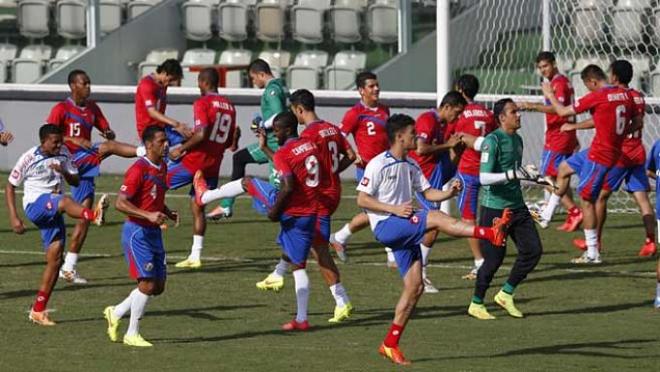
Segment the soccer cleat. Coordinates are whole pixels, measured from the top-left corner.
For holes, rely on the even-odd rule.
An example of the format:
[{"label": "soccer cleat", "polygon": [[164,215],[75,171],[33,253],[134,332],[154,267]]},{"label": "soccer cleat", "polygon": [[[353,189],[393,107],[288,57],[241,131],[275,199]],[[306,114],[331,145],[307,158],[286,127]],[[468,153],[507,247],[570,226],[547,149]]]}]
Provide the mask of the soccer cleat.
[{"label": "soccer cleat", "polygon": [[232,217],[233,213],[231,207],[226,207],[218,206],[215,208],[210,212],[205,215],[206,219],[214,221],[219,221],[224,218],[224,219],[228,219]]},{"label": "soccer cleat", "polygon": [[[575,248],[582,251],[586,251],[587,250],[586,239],[577,238],[572,241],[572,243]],[[602,249],[602,245],[600,240],[599,238],[598,245],[598,247],[599,253]]]},{"label": "soccer cleat", "polygon": [[70,271],[65,271],[60,269],[59,272],[59,278],[63,279],[69,283],[76,284],[87,284],[88,282],[85,278],[81,277],[77,271],[76,270]]},{"label": "soccer cleat", "polygon": [[208,187],[202,171],[198,170],[194,175],[193,180],[193,186],[195,193],[194,199],[196,204],[200,207],[204,206],[204,203],[202,201],[202,196],[207,190],[208,192]]},{"label": "soccer cleat", "polygon": [[649,239],[647,239],[647,240],[640,250],[638,254],[641,257],[647,257],[654,256],[657,252],[657,250],[655,242]]},{"label": "soccer cleat", "polygon": [[571,259],[570,263],[577,264],[598,264],[602,263],[599,253],[595,258],[592,258],[588,257],[588,253],[585,251],[581,256]]},{"label": "soccer cleat", "polygon": [[515,306],[513,298],[513,295],[507,293],[501,290],[494,296],[494,301],[508,312],[509,315],[515,318],[523,318],[523,314]]},{"label": "soccer cleat", "polygon": [[379,346],[379,353],[384,357],[388,359],[395,364],[402,365],[409,365],[412,363],[405,358],[402,352],[398,346],[394,347],[387,347],[384,343]]},{"label": "soccer cleat", "polygon": [[547,229],[549,225],[550,221],[549,220],[545,220],[543,219],[540,211],[530,210],[530,214],[533,220],[543,229]]},{"label": "soccer cleat", "polygon": [[175,267],[180,268],[184,268],[197,269],[201,268],[202,265],[201,260],[192,260],[188,258],[175,264]]},{"label": "soccer cleat", "polygon": [[261,290],[265,291],[270,290],[278,292],[284,287],[284,277],[277,276],[271,273],[265,279],[261,281],[256,283],[256,287]]},{"label": "soccer cleat", "polygon": [[471,302],[469,307],[468,310],[468,314],[473,317],[482,320],[492,320],[497,318],[495,317],[489,313],[484,305]]},{"label": "soccer cleat", "polygon": [[656,310],[660,310],[660,297],[656,297],[656,298],[654,302],[654,306]]},{"label": "soccer cleat", "polygon": [[98,226],[102,226],[105,222],[105,212],[109,206],[108,198],[108,194],[103,193],[97,202],[94,211],[94,218],[93,223]]},{"label": "soccer cleat", "polygon": [[151,347],[154,345],[153,344],[145,340],[141,335],[137,334],[138,335],[131,336],[125,335],[123,338],[123,344],[130,346],[139,347]]},{"label": "soccer cleat", "polygon": [[310,328],[309,324],[310,323],[306,320],[302,322],[297,322],[295,319],[282,325],[281,329],[284,331],[306,331]]},{"label": "soccer cleat", "polygon": [[433,284],[429,278],[425,277],[423,279],[424,289],[424,293],[432,294],[439,293],[439,291]]},{"label": "soccer cleat", "polygon": [[512,213],[509,208],[505,208],[502,213],[501,217],[493,219],[493,224],[491,228],[493,231],[493,236],[490,240],[492,244],[499,247],[505,245],[506,241],[507,234],[506,230],[508,225],[511,221]]},{"label": "soccer cleat", "polygon": [[351,316],[354,309],[351,303],[350,302],[345,305],[341,307],[337,306],[335,307],[334,312],[334,316],[327,321],[330,323],[339,323],[347,319]]},{"label": "soccer cleat", "polygon": [[462,275],[462,279],[469,280],[476,280],[478,268],[477,267],[473,267],[470,271],[470,272],[463,276]]},{"label": "soccer cleat", "polygon": [[117,330],[121,319],[114,316],[113,311],[114,313],[114,306],[109,306],[104,309],[103,314],[108,324],[107,333],[109,337],[112,342],[117,342],[118,338],[117,334]]},{"label": "soccer cleat", "polygon": [[331,234],[329,239],[329,243],[330,247],[334,250],[339,260],[344,263],[348,261],[348,257],[346,253],[346,245],[340,243],[335,239],[334,234]]},{"label": "soccer cleat", "polygon": [[57,324],[49,318],[47,311],[37,312],[31,309],[29,315],[29,320],[38,325],[45,326],[54,326]]},{"label": "soccer cleat", "polygon": [[573,232],[577,230],[581,224],[583,220],[583,214],[581,209],[577,214],[571,214],[569,213],[565,222],[562,226],[563,227],[563,231],[568,232]]}]

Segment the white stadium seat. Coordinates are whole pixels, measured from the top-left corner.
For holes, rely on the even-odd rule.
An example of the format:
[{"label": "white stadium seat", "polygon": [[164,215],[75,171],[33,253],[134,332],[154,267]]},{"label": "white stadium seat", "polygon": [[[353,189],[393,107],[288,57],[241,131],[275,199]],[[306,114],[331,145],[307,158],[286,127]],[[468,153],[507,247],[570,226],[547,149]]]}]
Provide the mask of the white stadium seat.
[{"label": "white stadium seat", "polygon": [[174,49],[163,48],[161,49],[155,49],[151,51],[147,54],[146,59],[139,64],[138,69],[138,80],[147,75],[155,71],[158,65],[162,64],[165,60],[170,59],[178,59],[178,50]]},{"label": "white stadium seat", "polygon": [[606,12],[608,8],[607,4],[610,1],[602,0],[580,0],[571,14],[572,18],[573,31],[577,40],[584,45],[591,45],[605,38],[604,24]]},{"label": "white stadium seat", "polygon": [[16,58],[18,49],[16,45],[11,44],[7,43],[0,43],[0,82],[5,83],[8,77],[9,66],[11,66],[12,61]]},{"label": "white stadium seat", "polygon": [[216,56],[216,51],[209,49],[203,49],[192,49],[185,51],[183,58],[181,62],[183,70],[183,77],[181,86],[188,87],[197,87],[197,77],[200,72],[194,71],[189,71],[189,67],[193,65],[210,65],[214,64]]},{"label": "white stadium seat", "polygon": [[18,4],[18,21],[19,31],[21,35],[30,38],[43,38],[49,34],[49,25],[50,3],[48,0],[21,0]]},{"label": "white stadium seat", "polygon": [[266,50],[259,53],[258,58],[262,59],[268,63],[274,76],[277,77],[281,77],[282,71],[287,69],[290,64],[291,56],[290,52],[286,51],[278,50]]},{"label": "white stadium seat", "polygon": [[341,51],[336,54],[333,60],[333,63],[325,69],[325,74],[324,85],[325,89],[340,90],[346,89],[354,84],[355,77],[358,71],[364,69],[366,66],[366,55],[364,52],[352,51]]},{"label": "white stadium seat", "polygon": [[284,37],[284,10],[278,2],[263,2],[256,5],[256,35],[259,40],[266,42],[280,42]]},{"label": "white stadium seat", "polygon": [[318,44],[323,42],[323,15],[324,10],[311,6],[297,5],[291,8],[291,16],[293,31],[293,39],[305,44]]},{"label": "white stadium seat", "polygon": [[319,77],[320,73],[327,64],[328,60],[328,54],[324,51],[304,51],[299,53],[296,57],[293,65],[288,67],[287,72],[287,85],[293,89],[299,89],[303,88],[308,89],[317,89],[320,85],[320,81]]},{"label": "white stadium seat", "polygon": [[63,46],[56,51],[55,57],[48,62],[48,69],[53,70],[57,68],[71,58],[77,54],[85,50],[85,47],[81,46],[73,45],[69,45],[67,46]]},{"label": "white stadium seat", "polygon": [[248,24],[248,8],[246,4],[236,1],[220,3],[218,10],[217,26],[219,31],[219,36],[223,39],[231,42],[234,41],[242,41],[248,38],[247,26]]},{"label": "white stadium seat", "polygon": [[61,0],[57,2],[56,7],[57,33],[61,36],[68,39],[83,39],[86,35],[86,2],[81,0]]},{"label": "white stadium seat", "polygon": [[127,8],[127,17],[129,20],[137,17],[148,10],[160,1],[154,0],[133,0],[128,3]]},{"label": "white stadium seat", "polygon": [[612,13],[612,20],[613,38],[616,44],[620,45],[629,46],[640,44],[643,40],[644,28],[643,20],[645,17],[646,8],[650,8],[650,0],[619,0]]},{"label": "white stadium seat", "polygon": [[299,6],[317,8],[315,9],[325,10],[329,9],[331,6],[331,0],[298,0],[297,5]]},{"label": "white stadium seat", "polygon": [[100,29],[102,34],[108,34],[113,31],[117,29],[121,26],[122,22],[122,18],[123,6],[120,0],[101,0],[99,5],[100,21]]},{"label": "white stadium seat", "polygon": [[13,81],[15,83],[33,83],[43,75],[43,67],[45,62],[51,58],[52,48],[46,45],[28,45],[21,50],[19,57],[12,61]]},{"label": "white stadium seat", "polygon": [[189,0],[182,4],[184,32],[186,38],[190,40],[199,41],[206,41],[212,38],[212,11],[213,13],[212,3],[204,0]]},{"label": "white stadium seat", "polygon": [[354,43],[358,42],[362,39],[360,15],[361,9],[355,6],[341,6],[335,5],[329,10],[330,14],[332,36],[335,42],[342,43]]},{"label": "white stadium seat", "polygon": [[375,3],[370,5],[367,11],[368,35],[371,40],[377,43],[384,44],[391,44],[398,41],[398,9],[395,4],[385,3]]},{"label": "white stadium seat", "polygon": [[[218,63],[227,66],[247,65],[251,62],[252,56],[252,51],[241,49],[229,49],[223,51],[220,56]],[[231,71],[226,73],[226,87],[233,88],[238,88],[242,87],[242,71]]]}]

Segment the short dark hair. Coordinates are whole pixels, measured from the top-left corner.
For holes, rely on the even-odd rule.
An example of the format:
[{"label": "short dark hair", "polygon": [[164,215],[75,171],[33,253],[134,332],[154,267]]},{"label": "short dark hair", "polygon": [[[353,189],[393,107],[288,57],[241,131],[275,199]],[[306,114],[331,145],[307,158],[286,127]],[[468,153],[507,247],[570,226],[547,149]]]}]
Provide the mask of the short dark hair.
[{"label": "short dark hair", "polygon": [[607,78],[605,73],[599,66],[592,64],[591,64],[587,66],[581,71],[581,79],[584,80],[591,79],[602,80],[606,80]]},{"label": "short dark hair", "polygon": [[167,75],[174,77],[181,78],[183,75],[183,71],[181,65],[178,60],[174,59],[167,59],[155,69],[157,73],[163,73],[163,72]]},{"label": "short dark hair", "polygon": [[440,107],[447,106],[455,107],[460,106],[466,106],[467,102],[463,95],[457,91],[451,91],[447,92],[441,101]]},{"label": "short dark hair", "polygon": [[386,128],[389,142],[393,143],[396,137],[396,134],[402,131],[407,127],[415,124],[415,120],[411,116],[404,114],[395,114],[390,116],[386,123]]},{"label": "short dark hair", "polygon": [[270,67],[268,63],[264,60],[259,58],[252,61],[248,66],[248,73],[253,72],[253,73],[257,73],[262,72],[267,74],[272,75],[272,72]]},{"label": "short dark hair", "polygon": [[298,105],[302,106],[305,110],[310,111],[314,111],[315,107],[315,99],[313,95],[309,90],[305,89],[298,89],[291,94],[289,98],[290,105]]},{"label": "short dark hair", "polygon": [[364,71],[357,74],[355,79],[355,83],[358,88],[364,88],[366,85],[366,81],[369,80],[377,80],[377,75],[374,73],[370,71]]},{"label": "short dark hair", "polygon": [[219,84],[219,75],[216,69],[211,67],[209,67],[201,70],[198,76],[199,79],[206,82],[212,86],[210,87],[217,88]]},{"label": "short dark hair", "polygon": [[479,90],[480,85],[478,79],[475,75],[469,74],[463,74],[455,81],[454,86],[455,89],[460,91],[470,99],[473,99],[477,94]]},{"label": "short dark hair", "polygon": [[142,136],[142,142],[145,143],[153,140],[156,134],[156,133],[161,132],[165,133],[165,129],[157,125],[152,125],[150,126],[149,126],[143,131]]},{"label": "short dark hair", "polygon": [[276,115],[273,120],[273,125],[284,128],[289,128],[293,135],[297,136],[298,121],[295,115],[290,111],[285,111]]},{"label": "short dark hair", "polygon": [[495,102],[493,109],[494,117],[498,124],[500,123],[499,118],[499,116],[503,113],[504,113],[505,108],[508,103],[514,103],[514,101],[510,98],[504,98]]},{"label": "short dark hair", "polygon": [[629,84],[632,79],[633,75],[633,67],[631,63],[626,60],[615,60],[610,66],[610,70],[620,83],[625,84]]},{"label": "short dark hair", "polygon": [[537,54],[536,60],[535,60],[537,64],[541,62],[542,61],[546,61],[550,63],[554,63],[556,62],[556,58],[554,53],[550,51],[543,51]]},{"label": "short dark hair", "polygon": [[41,142],[43,142],[49,135],[53,134],[57,134],[62,135],[63,133],[61,129],[58,125],[54,124],[45,124],[40,127],[39,132],[39,137]]},{"label": "short dark hair", "polygon": [[73,84],[75,80],[78,75],[87,75],[85,71],[80,69],[75,69],[71,71],[70,71],[67,78],[67,81],[69,85]]}]

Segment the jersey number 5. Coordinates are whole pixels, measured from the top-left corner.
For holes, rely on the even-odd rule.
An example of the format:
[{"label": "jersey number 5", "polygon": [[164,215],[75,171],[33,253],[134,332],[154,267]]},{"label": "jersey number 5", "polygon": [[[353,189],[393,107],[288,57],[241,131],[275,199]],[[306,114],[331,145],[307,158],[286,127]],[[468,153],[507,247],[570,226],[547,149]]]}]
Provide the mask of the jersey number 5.
[{"label": "jersey number 5", "polygon": [[318,159],[313,155],[309,155],[305,160],[305,165],[308,175],[305,182],[308,187],[317,187],[319,184],[319,164]]},{"label": "jersey number 5", "polygon": [[218,112],[216,115],[216,120],[214,124],[210,135],[209,140],[216,142],[220,144],[224,144],[228,138],[230,130],[232,123],[232,119],[230,115]]}]

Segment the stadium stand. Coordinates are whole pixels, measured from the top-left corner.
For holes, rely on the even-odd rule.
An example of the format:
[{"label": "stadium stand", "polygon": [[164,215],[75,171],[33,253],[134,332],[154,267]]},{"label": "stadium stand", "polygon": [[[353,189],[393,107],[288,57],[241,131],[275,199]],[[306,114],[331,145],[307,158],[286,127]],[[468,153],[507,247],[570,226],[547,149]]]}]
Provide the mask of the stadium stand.
[{"label": "stadium stand", "polygon": [[184,13],[183,20],[185,37],[190,40],[199,41],[207,41],[213,37],[212,28],[213,21],[212,20],[213,5],[210,1],[204,0],[189,0],[182,5],[182,9]]},{"label": "stadium stand", "polygon": [[291,58],[291,53],[286,51],[266,50],[259,53],[258,58],[265,60],[269,65],[274,76],[278,77],[282,76],[282,71],[284,71],[289,67]]},{"label": "stadium stand", "polygon": [[108,34],[122,26],[122,15],[124,6],[120,0],[100,0],[100,7],[99,11],[100,15],[100,28],[102,35]]},{"label": "stadium stand", "polygon": [[341,90],[351,87],[354,83],[355,77],[358,72],[366,67],[366,54],[358,51],[341,51],[334,56],[333,63],[325,68],[324,83],[324,89]]},{"label": "stadium stand", "polygon": [[85,38],[86,34],[86,2],[82,0],[59,0],[56,5],[56,11],[57,33],[64,38],[77,40]]},{"label": "stadium stand", "polygon": [[138,80],[147,75],[155,71],[158,65],[168,59],[178,59],[179,52],[175,49],[155,49],[149,52],[146,57],[144,61],[140,62],[138,68]]},{"label": "stadium stand", "polygon": [[75,45],[66,45],[59,48],[55,54],[55,57],[48,62],[48,70],[50,71],[55,69],[77,54],[85,50],[85,48],[81,46]]},{"label": "stadium stand", "polygon": [[287,85],[293,89],[318,89],[320,86],[320,73],[322,72],[328,61],[328,52],[317,50],[315,51],[304,51],[297,54],[294,61],[294,64],[288,67],[287,72]]},{"label": "stadium stand", "polygon": [[137,17],[147,11],[159,2],[159,0],[131,0],[127,6],[127,17],[129,20]]},{"label": "stadium stand", "polygon": [[43,69],[45,62],[51,58],[52,52],[52,47],[47,45],[28,45],[21,50],[19,57],[14,59],[12,62],[13,83],[32,83],[42,76],[44,72]]},{"label": "stadium stand", "polygon": [[199,72],[189,70],[189,67],[195,65],[210,65],[214,64],[216,56],[216,51],[209,49],[201,49],[190,49],[185,52],[181,63],[183,68],[184,75],[181,85],[185,87],[197,87],[197,77]]},{"label": "stadium stand", "polygon": [[[228,49],[223,51],[220,55],[218,62],[220,64],[228,66],[247,66],[252,59],[252,53],[250,50],[240,49]],[[242,71],[229,71],[226,76],[226,87],[237,88],[244,86],[243,81],[243,75]]]},{"label": "stadium stand", "polygon": [[217,25],[219,36],[223,39],[229,42],[242,42],[248,38],[248,24],[249,20],[248,15],[248,5],[237,0],[229,0],[218,5],[218,10]]}]

